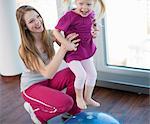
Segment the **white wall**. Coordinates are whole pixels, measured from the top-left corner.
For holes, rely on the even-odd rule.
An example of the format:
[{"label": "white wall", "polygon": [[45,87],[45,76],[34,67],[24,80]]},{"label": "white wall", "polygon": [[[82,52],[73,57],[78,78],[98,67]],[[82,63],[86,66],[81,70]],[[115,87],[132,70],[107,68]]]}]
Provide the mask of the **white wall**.
[{"label": "white wall", "polygon": [[0,3],[0,75],[9,76],[17,75],[21,73],[22,72],[22,68],[21,61],[18,54],[19,40],[20,42],[18,26],[16,20],[16,5],[15,0],[1,0]]}]

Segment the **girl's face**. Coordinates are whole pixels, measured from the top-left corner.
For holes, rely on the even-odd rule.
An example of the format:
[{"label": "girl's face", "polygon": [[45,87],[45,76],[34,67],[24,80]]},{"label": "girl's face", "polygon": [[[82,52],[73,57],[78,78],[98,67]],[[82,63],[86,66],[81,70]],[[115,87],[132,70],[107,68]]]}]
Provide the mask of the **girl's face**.
[{"label": "girl's face", "polygon": [[76,0],[76,4],[77,8],[76,10],[81,16],[85,17],[89,15],[89,14],[92,10],[94,3],[94,1],[92,0]]},{"label": "girl's face", "polygon": [[26,26],[30,32],[31,31],[33,33],[39,33],[43,32],[44,28],[43,25],[43,21],[39,14],[35,11],[33,10],[29,11],[28,11],[24,14],[24,18]]}]

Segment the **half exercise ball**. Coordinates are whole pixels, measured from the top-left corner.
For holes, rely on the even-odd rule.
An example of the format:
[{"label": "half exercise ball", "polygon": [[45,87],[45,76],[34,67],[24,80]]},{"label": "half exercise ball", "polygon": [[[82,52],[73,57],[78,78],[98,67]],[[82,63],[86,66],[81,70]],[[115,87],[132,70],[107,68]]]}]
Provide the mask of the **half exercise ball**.
[{"label": "half exercise ball", "polygon": [[71,117],[70,119],[66,120],[64,124],[120,124],[115,118],[110,115],[106,114],[107,113],[97,112],[82,112],[76,115]]}]

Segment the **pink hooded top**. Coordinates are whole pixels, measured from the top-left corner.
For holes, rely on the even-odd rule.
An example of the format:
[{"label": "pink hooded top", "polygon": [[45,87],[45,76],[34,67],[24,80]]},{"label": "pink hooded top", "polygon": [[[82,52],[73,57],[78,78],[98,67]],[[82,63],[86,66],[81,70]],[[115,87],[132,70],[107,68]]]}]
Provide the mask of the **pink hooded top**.
[{"label": "pink hooded top", "polygon": [[73,60],[77,60],[81,61],[82,60],[87,59],[93,56],[96,50],[96,47],[93,41],[93,38],[91,34],[91,27],[93,22],[94,16],[94,12],[91,12],[88,16],[84,17],[76,13],[72,10],[68,12],[62,17],[60,19],[58,22],[58,23],[55,28],[61,31],[64,31],[64,35],[66,36],[71,33],[75,33],[79,34],[79,39],[81,39],[80,43],[79,41],[79,47],[78,45],[77,51],[71,51],[67,52],[66,56],[65,57],[66,62],[68,62],[68,63]]}]

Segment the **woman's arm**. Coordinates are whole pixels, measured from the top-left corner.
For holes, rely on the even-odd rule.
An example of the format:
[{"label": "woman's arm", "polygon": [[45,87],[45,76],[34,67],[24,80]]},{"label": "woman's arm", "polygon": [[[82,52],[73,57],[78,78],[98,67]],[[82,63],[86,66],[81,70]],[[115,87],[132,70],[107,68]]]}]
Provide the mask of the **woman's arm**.
[{"label": "woman's arm", "polygon": [[39,62],[40,66],[38,71],[45,77],[50,79],[55,73],[56,72],[64,57],[67,51],[64,47],[61,46],[57,53],[56,53],[52,59],[49,64],[45,65],[41,59],[39,59]]},{"label": "woman's arm", "polygon": [[67,39],[69,39],[65,42],[69,42],[73,47],[74,48],[69,48],[62,44],[61,44],[60,48],[56,54],[55,54],[53,58],[48,65],[45,65],[41,59],[39,59],[40,66],[38,71],[44,76],[48,78],[51,78],[56,72],[62,62],[63,59],[67,51],[77,50],[77,46],[79,45],[78,43],[80,40],[79,39],[75,40],[72,39],[76,38],[77,35],[75,34],[71,34],[67,36]]},{"label": "woman's arm", "polygon": [[91,33],[94,39],[95,37],[96,39],[97,33],[99,30],[97,26],[96,19],[94,19],[93,22],[91,30]]}]

